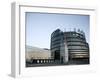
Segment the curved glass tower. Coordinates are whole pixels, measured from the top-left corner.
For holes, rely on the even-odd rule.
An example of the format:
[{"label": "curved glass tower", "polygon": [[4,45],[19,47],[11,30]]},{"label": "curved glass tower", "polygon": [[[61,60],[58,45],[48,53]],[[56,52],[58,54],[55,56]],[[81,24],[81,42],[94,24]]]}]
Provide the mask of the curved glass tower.
[{"label": "curved glass tower", "polygon": [[89,64],[89,46],[87,42],[86,41],[85,35],[83,31],[77,31],[79,32],[74,31],[64,32],[59,29],[55,30],[51,35],[51,55],[53,59],[58,60],[61,62],[66,63],[73,60],[78,60],[82,61],[83,60],[87,60]]}]

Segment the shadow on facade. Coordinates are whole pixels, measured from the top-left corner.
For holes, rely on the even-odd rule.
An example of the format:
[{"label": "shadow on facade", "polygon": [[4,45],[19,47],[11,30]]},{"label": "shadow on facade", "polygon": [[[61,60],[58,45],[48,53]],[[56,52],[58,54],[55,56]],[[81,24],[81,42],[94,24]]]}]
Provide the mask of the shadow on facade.
[{"label": "shadow on facade", "polygon": [[28,63],[26,60],[26,66],[39,66],[54,65],[61,65],[65,64],[65,65],[80,64],[88,64],[90,63],[89,58],[89,45],[86,41],[85,33],[84,32],[79,30],[78,32],[74,31],[72,31],[64,32],[59,29],[58,29],[54,31],[51,35],[50,52],[51,50],[51,58],[47,59],[31,59]]}]

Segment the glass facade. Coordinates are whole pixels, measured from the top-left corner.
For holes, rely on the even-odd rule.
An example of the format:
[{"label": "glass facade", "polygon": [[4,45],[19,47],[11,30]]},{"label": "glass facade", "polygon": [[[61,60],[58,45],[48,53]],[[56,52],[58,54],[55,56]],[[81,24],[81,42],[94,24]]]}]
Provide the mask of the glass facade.
[{"label": "glass facade", "polygon": [[[66,49],[68,49],[68,55],[67,55],[69,60],[74,59],[85,59],[83,58],[88,59],[89,59],[89,45],[86,41],[85,34],[83,33],[74,31],[64,32],[59,29],[55,30],[51,35],[51,54],[52,58],[56,59],[55,58],[55,54],[57,54],[58,52],[59,56],[58,55],[60,61],[62,59],[61,56],[63,53],[61,50],[62,47],[64,48],[64,46],[62,46],[62,44],[63,43],[67,45],[67,48],[65,48]],[[63,49],[62,49],[63,50],[65,50]]]}]

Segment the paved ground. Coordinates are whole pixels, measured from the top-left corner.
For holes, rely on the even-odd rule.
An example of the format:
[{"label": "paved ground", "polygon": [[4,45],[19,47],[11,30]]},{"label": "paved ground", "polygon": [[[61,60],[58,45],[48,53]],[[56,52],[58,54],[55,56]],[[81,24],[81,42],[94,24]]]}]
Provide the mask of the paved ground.
[{"label": "paved ground", "polygon": [[87,59],[82,59],[80,60],[71,60],[67,63],[66,64],[62,63],[58,62],[60,61],[56,62],[58,61],[52,63],[48,63],[36,64],[37,63],[31,64],[27,63],[26,66],[27,67],[35,67],[48,66],[56,66],[69,65],[80,65],[89,64],[89,60]]}]

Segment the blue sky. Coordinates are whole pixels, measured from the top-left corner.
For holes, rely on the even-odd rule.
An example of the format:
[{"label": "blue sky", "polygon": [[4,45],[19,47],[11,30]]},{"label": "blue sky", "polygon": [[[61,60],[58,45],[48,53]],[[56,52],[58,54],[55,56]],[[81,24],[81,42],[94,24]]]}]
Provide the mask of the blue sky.
[{"label": "blue sky", "polygon": [[89,16],[87,15],[83,15],[67,14],[57,14],[43,13],[39,13],[27,12],[26,15],[26,45],[27,45],[43,48],[50,48],[50,39],[51,33],[55,30],[59,28],[59,30],[60,28],[63,32],[65,28],[66,30],[67,31],[71,31],[69,30],[73,31],[74,29],[74,28],[82,30],[85,32],[87,42],[89,43]]}]

